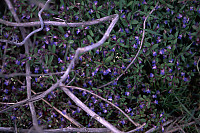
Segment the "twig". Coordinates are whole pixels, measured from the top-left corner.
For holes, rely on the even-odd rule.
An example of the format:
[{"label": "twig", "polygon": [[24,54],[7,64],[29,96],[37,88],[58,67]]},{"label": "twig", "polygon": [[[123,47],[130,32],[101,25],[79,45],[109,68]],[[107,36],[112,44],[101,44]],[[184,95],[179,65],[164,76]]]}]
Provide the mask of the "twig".
[{"label": "twig", "polygon": [[[195,124],[197,122],[194,121],[186,124],[180,125],[178,126],[182,127],[189,126]],[[169,133],[175,132],[180,129],[179,128],[179,127],[175,127],[173,128],[166,133]]]},{"label": "twig", "polygon": [[[55,129],[46,129],[45,128],[44,133],[54,133],[69,132],[84,132],[88,131],[86,132],[99,133],[110,133],[110,130],[106,128],[77,128],[67,127],[69,128]],[[14,130],[14,128],[12,127],[0,127],[0,131],[5,132],[13,132]],[[18,129],[20,133],[27,133],[29,130],[30,129]],[[37,131],[33,130],[32,129],[31,133],[37,133]]]},{"label": "twig", "polygon": [[114,104],[113,103],[109,101],[94,93],[90,91],[79,87],[71,86],[62,86],[64,87],[76,89],[80,90],[85,91],[95,96],[108,103],[117,109],[125,115],[135,126],[140,126],[140,124],[139,123],[135,123],[126,113]]},{"label": "twig", "polygon": [[[116,17],[116,14],[108,16],[102,18],[90,21],[85,22],[69,23],[64,22],[50,21],[43,21],[44,23],[44,25],[61,26],[64,27],[77,27],[88,26],[97,24],[107,21],[109,21]],[[11,22],[1,19],[0,18],[0,23],[5,24],[7,26],[23,27],[27,27],[40,26],[41,24],[41,22],[39,21],[31,22],[21,23]]]},{"label": "twig", "polygon": [[[72,68],[75,64],[75,62],[78,58],[79,54],[84,53],[88,51],[96,48],[102,45],[106,40],[108,38],[111,31],[118,20],[119,19],[119,15],[117,14],[109,16],[107,18],[107,20],[113,19],[112,20],[112,21],[103,37],[102,38],[101,40],[96,43],[92,45],[87,46],[82,48],[79,48],[76,50],[74,58],[72,59],[67,69],[62,77],[54,84],[47,90],[45,91],[41,94],[37,96],[31,97],[33,98],[23,100],[19,102],[14,105],[0,111],[0,113],[2,113],[6,111],[21,105],[26,103],[28,102],[35,101],[33,102],[40,100],[40,99],[45,97],[46,95],[52,91],[57,87],[59,86],[59,84],[66,80],[66,79],[70,72]],[[94,21],[94,24],[98,23],[96,22],[98,21]],[[102,22],[104,20],[103,18]],[[109,18],[110,16],[110,19],[108,19]],[[99,21],[98,22],[99,24]]]},{"label": "twig", "polygon": [[[66,114],[63,114],[62,111],[61,111],[55,107],[50,104],[49,102],[42,98],[42,102],[43,101],[48,105],[51,107],[65,118],[75,125],[80,128],[85,126],[82,125],[74,119]],[[32,90],[31,89],[32,93],[37,94]]]},{"label": "twig", "polygon": [[[146,133],[150,133],[155,131],[159,129],[161,127],[155,128],[157,127],[154,127],[145,132]],[[162,126],[165,126],[171,123],[172,122],[174,121],[170,120],[162,124]]]},{"label": "twig", "polygon": [[113,132],[116,133],[121,133],[121,131],[119,130],[104,119],[102,118],[90,109],[75,96],[70,90],[65,87],[62,87],[65,85],[61,83],[60,86],[63,91],[73,100],[76,104],[86,112],[93,118],[101,123],[101,124],[105,126]]},{"label": "twig", "polygon": [[146,16],[143,24],[143,32],[141,41],[140,46],[138,50],[138,51],[135,56],[131,62],[126,68],[123,72],[122,74],[121,74],[115,79],[111,81],[106,84],[99,87],[96,88],[98,89],[102,88],[114,82],[115,81],[119,80],[120,77],[125,74],[125,73],[134,62],[140,52],[140,50],[141,50],[144,39],[145,33],[145,24],[147,19],[148,19],[149,15],[151,15],[157,6],[159,2],[157,2],[155,6],[148,15],[147,17]]},{"label": "twig", "polygon": [[142,128],[147,124],[145,123],[142,124],[142,125],[133,130],[126,132],[127,133],[131,133],[137,131]]},{"label": "twig", "polygon": [[197,69],[200,75],[199,67],[198,67],[200,59],[200,56],[197,62]]},{"label": "twig", "polygon": [[[1,39],[0,41],[2,42],[6,42],[12,44],[19,45],[17,46],[22,46],[24,43],[25,45],[25,43],[31,36],[37,32],[41,31],[43,29],[44,25],[43,18],[42,20],[41,14],[46,7],[49,3],[51,0],[47,0],[47,1],[44,6],[39,12],[38,14],[40,22],[41,27],[40,28],[33,31],[26,36],[23,41],[19,43],[12,41],[5,40]],[[20,23],[19,19],[15,20],[19,23]],[[16,16],[18,15],[14,15],[14,18],[18,17]],[[14,11],[14,8],[11,9]],[[12,4],[10,3],[9,3],[10,5]]]},{"label": "twig", "polygon": [[[0,77],[8,78],[18,76],[29,76],[33,77],[44,76],[48,76],[61,74],[65,73],[65,71],[61,71],[61,72],[50,73],[44,74],[31,74],[21,73],[17,73],[5,74],[1,74]],[[72,69],[72,71],[73,71],[73,70]]]},{"label": "twig", "polygon": [[[33,125],[36,130],[40,133],[42,133],[42,131],[40,127],[38,125],[37,118],[35,110],[35,108],[32,102],[30,102],[29,105],[32,116]],[[32,43],[30,39],[29,38],[28,36],[27,40],[25,37],[26,31],[24,27],[20,27],[20,29],[23,39],[24,37],[24,43],[22,44],[26,43],[25,46],[25,53],[29,55],[29,45],[33,44]],[[11,0],[5,0],[5,1],[7,4],[11,12],[14,17],[15,21],[20,22],[20,21],[15,11],[14,10],[14,9],[11,2],[9,1]],[[30,76],[26,76],[27,90],[27,96],[29,100],[31,97],[31,78]],[[30,66],[28,62],[26,64],[26,74],[30,74],[31,73],[30,70]],[[28,40],[28,42],[25,41]]]}]

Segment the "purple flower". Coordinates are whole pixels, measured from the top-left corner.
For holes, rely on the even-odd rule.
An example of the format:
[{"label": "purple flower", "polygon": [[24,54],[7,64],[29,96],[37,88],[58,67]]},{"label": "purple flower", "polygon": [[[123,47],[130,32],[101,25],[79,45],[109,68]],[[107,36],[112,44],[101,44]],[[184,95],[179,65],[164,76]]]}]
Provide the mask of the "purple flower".
[{"label": "purple flower", "polygon": [[121,68],[124,70],[126,67],[124,65],[123,63]]},{"label": "purple flower", "polygon": [[59,57],[58,59],[58,63],[63,63],[63,62]]},{"label": "purple flower", "polygon": [[157,95],[152,95],[153,98],[157,98]]},{"label": "purple flower", "polygon": [[99,54],[99,50],[97,48],[96,53]]},{"label": "purple flower", "polygon": [[138,106],[142,109],[144,106],[144,104]]},{"label": "purple flower", "polygon": [[20,65],[20,61],[16,60],[16,64],[19,65]]},{"label": "purple flower", "polygon": [[168,61],[171,63],[173,63],[174,59],[172,59]]},{"label": "purple flower", "polygon": [[95,7],[98,3],[98,1],[94,1]]},{"label": "purple flower", "polygon": [[156,56],[157,54],[154,50],[153,52],[153,56]]},{"label": "purple flower", "polygon": [[8,89],[5,89],[4,91],[7,95],[8,93]]},{"label": "purple flower", "polygon": [[159,51],[159,54],[162,54],[160,55],[164,54],[165,49],[163,49]]},{"label": "purple flower", "polygon": [[129,29],[127,28],[125,28],[126,33],[129,33]]},{"label": "purple flower", "polygon": [[158,101],[156,100],[153,102],[156,104],[158,104]]},{"label": "purple flower", "polygon": [[133,48],[135,48],[136,50],[137,46],[136,43],[135,45],[134,43]]},{"label": "purple flower", "polygon": [[157,69],[157,67],[154,63],[152,66],[152,69]]},{"label": "purple flower", "polygon": [[117,81],[115,81],[111,84],[113,85],[117,85]]},{"label": "purple flower", "polygon": [[197,11],[200,15],[200,7]]},{"label": "purple flower", "polygon": [[169,46],[167,46],[168,49],[172,49],[171,48],[170,44]]},{"label": "purple flower", "polygon": [[120,17],[125,18],[125,15],[124,14]]},{"label": "purple flower", "polygon": [[89,14],[92,14],[94,12],[91,8],[89,11]]},{"label": "purple flower", "polygon": [[90,80],[88,82],[92,87],[93,85],[91,80]]},{"label": "purple flower", "polygon": [[178,36],[178,39],[181,39],[182,38],[182,34]]},{"label": "purple flower", "polygon": [[167,7],[166,11],[169,12],[171,10]]},{"label": "purple flower", "polygon": [[164,69],[163,68],[160,72],[161,75],[164,75],[165,73]]},{"label": "purple flower", "polygon": [[81,30],[79,28],[76,32],[76,34],[79,34]]},{"label": "purple flower", "polygon": [[181,76],[185,76],[185,73],[183,72],[181,72]]},{"label": "purple flower", "polygon": [[44,69],[44,72],[47,73],[48,73],[49,70],[48,69]]},{"label": "purple flower", "polygon": [[121,124],[124,125],[125,124],[125,120],[120,121]]},{"label": "purple flower", "polygon": [[188,78],[184,77],[183,79],[186,83],[188,80]]},{"label": "purple flower", "polygon": [[112,101],[112,96],[108,96],[108,100],[111,101]]},{"label": "purple flower", "polygon": [[151,93],[151,90],[150,92],[149,87],[146,91],[147,93]]},{"label": "purple flower", "polygon": [[129,92],[125,92],[125,95],[128,96],[129,96],[130,93]]},{"label": "purple flower", "polygon": [[158,91],[157,89],[156,94],[159,95],[160,93],[159,89]]},{"label": "purple flower", "polygon": [[116,35],[115,35],[111,38],[114,40],[116,40]]},{"label": "purple flower", "polygon": [[85,83],[83,83],[83,87],[85,87],[86,89],[87,85],[86,83]]},{"label": "purple flower", "polygon": [[193,7],[190,7],[190,11],[194,10],[193,9]]},{"label": "purple flower", "polygon": [[150,77],[154,77],[154,74],[152,73],[150,73]]},{"label": "purple flower", "polygon": [[50,29],[50,27],[48,26],[44,26],[46,27],[46,31],[49,31]]},{"label": "purple flower", "polygon": [[9,80],[5,80],[4,84],[7,86],[8,86],[9,82]]},{"label": "purple flower", "polygon": [[67,32],[64,36],[65,38],[69,37],[69,34]]}]

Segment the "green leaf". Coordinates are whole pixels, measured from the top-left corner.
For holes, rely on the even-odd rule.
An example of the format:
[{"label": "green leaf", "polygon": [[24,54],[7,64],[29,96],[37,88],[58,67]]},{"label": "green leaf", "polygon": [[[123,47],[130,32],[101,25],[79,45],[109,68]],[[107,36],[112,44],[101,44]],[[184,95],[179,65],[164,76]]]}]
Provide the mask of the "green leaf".
[{"label": "green leaf", "polygon": [[138,21],[137,20],[133,20],[132,19],[131,24],[138,24]]},{"label": "green leaf", "polygon": [[109,8],[108,11],[108,15],[110,15],[112,10]]},{"label": "green leaf", "polygon": [[122,8],[123,0],[119,0],[120,11],[121,9],[122,11]]},{"label": "green leaf", "polygon": [[157,48],[158,46],[158,44],[154,44],[151,48],[153,50]]},{"label": "green leaf", "polygon": [[127,21],[122,18],[120,18],[122,23],[125,27],[128,27],[128,23],[126,22]]},{"label": "green leaf", "polygon": [[74,40],[69,40],[68,42],[69,44],[73,44],[74,42]]},{"label": "green leaf", "polygon": [[146,42],[143,44],[147,47],[150,47],[152,45],[148,42]]},{"label": "green leaf", "polygon": [[50,66],[53,60],[54,55],[50,56],[48,63]]},{"label": "green leaf", "polygon": [[167,66],[170,66],[168,67],[173,66],[174,66],[174,63],[168,63]]},{"label": "green leaf", "polygon": [[154,31],[147,29],[144,30],[147,31],[149,33],[157,35],[162,36],[162,35]]},{"label": "green leaf", "polygon": [[165,4],[167,5],[167,7],[171,8],[175,8],[171,5],[169,4]]},{"label": "green leaf", "polygon": [[62,34],[63,33],[64,35],[65,32],[63,28],[64,27],[59,26],[58,27]]},{"label": "green leaf", "polygon": [[99,20],[100,16],[99,13],[96,12],[96,16]]},{"label": "green leaf", "polygon": [[123,59],[123,62],[130,62],[130,59]]},{"label": "green leaf", "polygon": [[102,63],[95,61],[93,62],[97,65],[101,65]]},{"label": "green leaf", "polygon": [[45,55],[45,63],[48,64],[48,55]]},{"label": "green leaf", "polygon": [[108,42],[106,42],[102,45],[106,46],[110,43]]},{"label": "green leaf", "polygon": [[51,46],[54,47],[52,49],[52,53],[55,53],[56,49],[56,46],[55,45]]},{"label": "green leaf", "polygon": [[98,7],[97,10],[100,10],[102,7],[102,5]]},{"label": "green leaf", "polygon": [[86,77],[89,77],[90,71],[89,73],[89,69],[86,69]]},{"label": "green leaf", "polygon": [[94,41],[90,35],[87,35],[87,37],[91,44],[92,41],[94,44]]},{"label": "green leaf", "polygon": [[109,55],[105,60],[105,63],[109,63],[113,58],[114,57],[114,53],[112,53],[110,57]]},{"label": "green leaf", "polygon": [[128,8],[130,6],[133,5],[133,1],[130,1],[127,5]]},{"label": "green leaf", "polygon": [[186,47],[185,51],[187,51],[193,43],[192,43]]},{"label": "green leaf", "polygon": [[90,35],[93,37],[94,35],[92,31],[93,30],[89,30]]}]

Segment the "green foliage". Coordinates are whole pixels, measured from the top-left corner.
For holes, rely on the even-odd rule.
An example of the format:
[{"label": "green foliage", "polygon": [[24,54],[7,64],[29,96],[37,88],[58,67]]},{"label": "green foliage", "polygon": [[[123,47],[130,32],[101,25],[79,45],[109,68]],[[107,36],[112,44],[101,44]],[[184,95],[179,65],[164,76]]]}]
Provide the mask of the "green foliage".
[{"label": "green foliage", "polygon": [[[115,14],[119,14],[120,18],[112,31],[107,41],[100,47],[80,56],[78,63],[69,76],[65,83],[66,84],[75,77],[71,85],[78,86],[90,90],[112,102],[127,113],[134,121],[148,124],[141,130],[146,131],[155,126],[162,126],[163,122],[189,113],[188,117],[198,118],[199,114],[199,103],[200,99],[199,84],[200,80],[196,69],[199,52],[199,28],[200,8],[197,2],[187,1],[182,2],[176,1],[165,2],[164,0],[159,0],[159,5],[153,13],[149,17],[146,23],[145,36],[142,49],[137,57],[135,62],[119,80],[101,89],[97,89],[98,87],[116,79],[125,69],[135,56],[140,46],[143,28],[143,23],[145,18],[155,5],[155,1],[148,1],[148,2],[136,0],[127,1],[123,0],[115,1],[89,1],[59,0],[51,5],[49,10],[47,10],[42,13],[44,20],[56,21],[55,18],[59,18],[69,22],[83,22]],[[0,50],[1,64],[4,62],[0,70],[3,74],[18,73],[25,73],[25,63],[29,62],[31,67],[31,73],[36,74],[52,73],[65,71],[68,65],[73,58],[77,48],[91,45],[99,41],[111,22],[104,22],[96,25],[75,28],[47,26],[40,32],[35,35],[31,38],[35,45],[31,50],[29,55],[26,55],[23,47],[19,47],[8,44],[5,56],[4,54],[6,43],[0,43]],[[93,110],[101,116],[108,120],[118,128],[125,131],[130,130],[135,128],[119,111],[97,98],[82,91],[70,90]],[[101,125],[86,115],[86,113],[80,109],[58,88],[45,98],[50,103],[64,112],[68,113],[86,127],[101,127]],[[26,88],[23,88],[25,81],[25,77],[20,76],[9,78],[2,78],[0,81],[2,87],[0,98],[1,102],[14,102],[22,100],[26,98]],[[45,125],[49,128],[57,128],[69,126],[70,122],[63,120],[62,116],[57,113],[43,102],[40,101],[35,103],[38,117],[40,115],[39,124]],[[28,106],[24,106],[11,111],[7,115],[0,114],[0,118],[5,120],[0,126],[12,126],[13,119],[21,120],[22,117],[24,121],[19,121],[18,127],[28,128],[31,116],[28,112]],[[17,0],[14,6],[21,22],[38,21],[38,15],[39,8],[35,5],[30,5],[26,2]],[[44,91],[54,84],[59,76],[42,76],[32,77],[32,89],[38,93]],[[18,28],[1,25],[2,29],[1,34],[1,39],[16,40],[21,41],[22,39]],[[4,19],[8,21],[13,21],[11,13],[7,9],[4,15]],[[175,94],[180,100],[179,102],[173,95]],[[36,29],[28,27],[29,31]],[[189,118],[183,118],[186,122]]]}]

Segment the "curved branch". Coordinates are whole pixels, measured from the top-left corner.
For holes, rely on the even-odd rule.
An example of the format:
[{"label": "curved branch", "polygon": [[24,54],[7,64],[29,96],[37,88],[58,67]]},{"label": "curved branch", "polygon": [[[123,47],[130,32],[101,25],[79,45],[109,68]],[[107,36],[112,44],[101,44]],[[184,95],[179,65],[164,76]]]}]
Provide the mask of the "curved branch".
[{"label": "curved branch", "polygon": [[[12,44],[19,45],[17,46],[22,46],[31,36],[37,32],[41,31],[43,29],[44,25],[43,20],[41,16],[41,14],[43,11],[47,6],[50,2],[52,0],[48,0],[45,4],[43,8],[40,10],[38,14],[40,22],[41,27],[40,28],[33,31],[26,36],[23,41],[19,43],[12,41],[1,39],[0,41],[2,42],[6,42]],[[19,18],[18,21],[19,23]],[[16,17],[15,15],[14,17]]]},{"label": "curved branch", "polygon": [[65,87],[62,87],[65,85],[61,83],[60,86],[61,88],[73,101],[86,112],[93,118],[99,122],[103,125],[105,126],[113,132],[116,133],[121,133],[121,131],[119,130],[111,124],[104,119],[102,118],[97,114],[90,109],[75,96],[70,90]]},{"label": "curved branch", "polygon": [[135,126],[140,126],[140,124],[139,123],[135,123],[126,113],[114,104],[111,102],[105,99],[94,93],[90,92],[90,91],[79,87],[71,86],[64,86],[64,87],[76,89],[80,90],[85,91],[95,96],[108,103],[116,108],[128,118]]},{"label": "curved branch", "polygon": [[[75,56],[71,61],[67,69],[62,77],[54,84],[47,90],[42,93],[42,94],[32,97],[33,98],[23,100],[19,102],[14,105],[0,111],[0,113],[2,113],[6,111],[21,105],[26,103],[28,102],[37,101],[43,98],[49,93],[55,89],[57,87],[64,81],[65,81],[70,72],[72,68],[75,64],[75,62],[78,58],[79,54],[83,53],[98,47],[102,45],[108,37],[111,31],[118,20],[119,19],[119,15],[118,14],[114,14],[115,18],[113,19],[112,20],[112,21],[106,32],[100,41],[92,45],[81,48],[78,48],[75,53]],[[110,16],[112,18],[113,16],[114,15]]]}]

